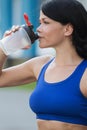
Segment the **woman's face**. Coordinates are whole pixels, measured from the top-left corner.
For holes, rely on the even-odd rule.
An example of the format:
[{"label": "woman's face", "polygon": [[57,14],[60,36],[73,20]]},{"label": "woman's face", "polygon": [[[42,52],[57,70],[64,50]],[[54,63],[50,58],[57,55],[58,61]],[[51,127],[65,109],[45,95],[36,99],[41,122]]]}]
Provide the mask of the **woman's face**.
[{"label": "woman's face", "polygon": [[62,24],[51,19],[42,13],[42,10],[40,13],[40,25],[37,29],[37,30],[39,37],[39,44],[40,42],[39,46],[42,48],[52,47],[56,48],[54,47],[59,46],[63,41],[64,43],[65,35],[65,25],[62,25]]}]

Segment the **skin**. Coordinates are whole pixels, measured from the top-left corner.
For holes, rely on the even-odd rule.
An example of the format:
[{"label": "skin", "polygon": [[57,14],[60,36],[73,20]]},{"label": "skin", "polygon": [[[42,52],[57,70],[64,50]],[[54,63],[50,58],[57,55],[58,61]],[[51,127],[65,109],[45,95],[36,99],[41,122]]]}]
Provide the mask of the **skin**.
[{"label": "skin", "polygon": [[[37,29],[39,36],[39,47],[41,48],[45,48],[52,47],[56,50],[56,54],[55,58],[48,67],[45,73],[45,80],[50,83],[58,82],[63,80],[70,76],[78,65],[83,59],[76,53],[75,49],[72,44],[72,36],[73,28],[71,24],[63,25],[62,24],[51,19],[46,16],[41,12],[40,13],[40,25]],[[29,83],[36,81],[37,81],[39,75],[42,68],[52,57],[53,56],[47,55],[34,58],[31,59],[27,61],[26,62],[16,66],[8,68],[3,70],[2,68],[4,63],[7,58],[7,57],[0,48],[0,87],[13,86],[17,86],[22,84]],[[87,130],[87,126],[80,125],[68,123],[57,121],[50,121],[37,119],[38,130]],[[87,96],[87,69],[82,77],[80,84],[80,89],[82,93],[86,98]],[[5,36],[9,34],[9,32],[8,32]],[[14,31],[12,30],[11,30],[10,33]]]}]

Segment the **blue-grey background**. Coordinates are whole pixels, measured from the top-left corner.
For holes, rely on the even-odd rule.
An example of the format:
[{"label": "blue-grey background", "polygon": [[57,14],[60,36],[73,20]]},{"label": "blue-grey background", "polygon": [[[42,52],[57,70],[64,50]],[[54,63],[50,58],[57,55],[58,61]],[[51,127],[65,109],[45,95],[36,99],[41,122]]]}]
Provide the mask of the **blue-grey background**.
[{"label": "blue-grey background", "polygon": [[[0,88],[0,130],[35,130],[37,129],[36,118],[35,120],[35,115],[31,110],[28,103],[29,97],[31,93],[31,90],[19,89],[16,87],[11,88],[7,87],[9,88]],[[23,14],[26,12],[28,15],[30,20],[34,26],[34,31],[36,31],[36,29],[39,24],[39,19],[38,21],[39,16],[40,4],[45,0],[0,0],[0,37],[1,39],[3,35],[5,31],[5,30],[9,30],[13,25],[20,25],[25,24],[24,17],[23,19]],[[26,51],[22,51],[12,55],[13,56],[9,56],[7,62],[6,66],[11,66],[15,64],[17,64],[24,61],[26,59],[28,59],[34,57],[38,55],[43,54],[42,52],[46,52],[47,53],[48,51],[44,50],[44,51],[39,49],[37,41],[33,46],[32,44],[32,48]],[[83,3],[86,8],[87,8],[87,0],[78,0]],[[52,52],[49,48],[49,52],[51,51]]]}]

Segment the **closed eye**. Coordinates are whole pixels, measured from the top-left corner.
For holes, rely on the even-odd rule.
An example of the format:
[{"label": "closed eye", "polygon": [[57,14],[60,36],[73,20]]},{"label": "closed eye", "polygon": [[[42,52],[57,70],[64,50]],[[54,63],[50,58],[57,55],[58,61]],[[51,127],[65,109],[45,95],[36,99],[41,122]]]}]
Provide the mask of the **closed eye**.
[{"label": "closed eye", "polygon": [[49,24],[50,22],[46,19],[44,18],[40,20],[39,24]]},{"label": "closed eye", "polygon": [[49,24],[49,22],[48,21],[44,21],[44,24]]}]

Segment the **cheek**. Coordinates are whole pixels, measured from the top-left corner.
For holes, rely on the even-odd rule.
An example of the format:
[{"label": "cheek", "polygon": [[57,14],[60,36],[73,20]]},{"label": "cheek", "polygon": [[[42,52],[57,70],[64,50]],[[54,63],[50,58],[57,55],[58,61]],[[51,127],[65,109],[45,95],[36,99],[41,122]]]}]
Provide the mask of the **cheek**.
[{"label": "cheek", "polygon": [[46,39],[51,43],[57,43],[62,41],[60,40],[62,40],[64,36],[62,30],[52,29],[53,30],[46,31],[45,35],[46,33]]},{"label": "cheek", "polygon": [[43,32],[44,32],[45,37],[49,39],[49,38],[53,37],[52,38],[56,35],[53,35],[56,33],[54,29],[49,28],[45,27]]},{"label": "cheek", "polygon": [[44,27],[43,29],[43,33],[47,35],[49,35],[51,33],[51,29],[47,28],[49,27]]},{"label": "cheek", "polygon": [[60,43],[61,43],[64,37],[63,31],[60,27],[59,29],[55,27],[46,27],[46,25],[43,29],[43,37],[40,41],[40,47],[47,47],[56,46]]}]

